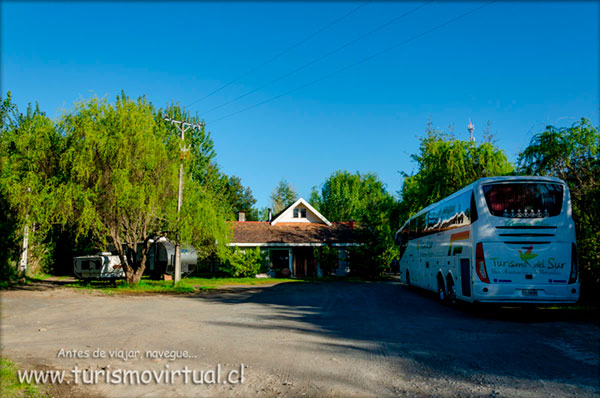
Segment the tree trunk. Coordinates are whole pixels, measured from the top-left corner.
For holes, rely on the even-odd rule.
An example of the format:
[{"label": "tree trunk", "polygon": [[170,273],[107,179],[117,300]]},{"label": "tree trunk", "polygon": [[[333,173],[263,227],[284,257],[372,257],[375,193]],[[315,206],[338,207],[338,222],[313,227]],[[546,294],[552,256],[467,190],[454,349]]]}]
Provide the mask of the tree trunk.
[{"label": "tree trunk", "polygon": [[[144,244],[142,250],[140,262],[137,261],[137,255],[136,251],[137,247],[137,243],[127,243],[127,254],[123,249],[119,237],[116,233],[111,236],[114,244],[119,256],[126,278],[126,282],[131,285],[135,285],[139,283],[145,270],[147,257],[150,246],[150,238],[146,237],[144,240]],[[128,262],[130,256],[132,264]]]},{"label": "tree trunk", "polygon": [[127,273],[126,271],[126,282],[131,285],[135,285],[139,283],[141,279],[143,271],[141,272],[134,271],[130,266]]}]

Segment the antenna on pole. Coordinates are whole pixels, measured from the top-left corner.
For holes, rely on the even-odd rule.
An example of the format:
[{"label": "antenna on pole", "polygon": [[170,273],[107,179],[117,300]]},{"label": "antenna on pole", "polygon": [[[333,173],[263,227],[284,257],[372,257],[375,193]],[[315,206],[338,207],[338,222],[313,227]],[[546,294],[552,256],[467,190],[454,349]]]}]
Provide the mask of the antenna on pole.
[{"label": "antenna on pole", "polygon": [[469,123],[467,127],[467,128],[470,133],[470,141],[473,142],[475,141],[473,134],[474,129],[474,125],[473,125],[471,120],[469,118]]}]

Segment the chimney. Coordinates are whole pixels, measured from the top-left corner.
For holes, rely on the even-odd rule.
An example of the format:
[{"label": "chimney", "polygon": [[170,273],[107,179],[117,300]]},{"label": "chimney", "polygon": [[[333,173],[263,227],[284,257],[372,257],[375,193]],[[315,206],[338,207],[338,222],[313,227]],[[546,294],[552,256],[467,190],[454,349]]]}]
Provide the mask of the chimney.
[{"label": "chimney", "polygon": [[243,211],[239,211],[238,214],[238,221],[242,222],[246,221],[245,214],[245,212]]},{"label": "chimney", "polygon": [[268,221],[271,222],[272,220],[272,211],[269,207],[268,212]]}]

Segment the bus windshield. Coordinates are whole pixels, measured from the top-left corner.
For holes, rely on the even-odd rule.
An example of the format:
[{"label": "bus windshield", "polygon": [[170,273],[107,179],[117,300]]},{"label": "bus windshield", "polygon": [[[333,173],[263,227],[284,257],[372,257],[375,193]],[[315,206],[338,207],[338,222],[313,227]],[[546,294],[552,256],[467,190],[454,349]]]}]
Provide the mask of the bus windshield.
[{"label": "bus windshield", "polygon": [[563,200],[563,186],[559,184],[547,183],[503,183],[499,184],[483,185],[483,191],[488,207],[492,215],[502,217],[537,218],[555,216],[559,215],[561,211]]}]

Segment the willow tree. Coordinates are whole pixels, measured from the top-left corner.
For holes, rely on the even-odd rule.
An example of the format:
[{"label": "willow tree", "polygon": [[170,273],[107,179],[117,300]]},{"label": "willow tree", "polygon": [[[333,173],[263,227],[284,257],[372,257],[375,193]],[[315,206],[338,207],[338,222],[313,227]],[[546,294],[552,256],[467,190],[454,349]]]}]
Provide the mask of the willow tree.
[{"label": "willow tree", "polygon": [[92,233],[101,245],[112,243],[121,260],[128,283],[138,283],[144,271],[151,240],[155,236],[166,235],[194,245],[214,244],[218,240],[226,244],[226,225],[209,192],[188,176],[185,185],[181,218],[176,215],[179,161],[185,161],[187,171],[196,159],[195,135],[189,135],[184,145],[191,149],[192,157],[180,157],[180,140],[178,131],[162,121],[161,114],[144,97],[133,101],[122,94],[113,105],[104,100],[94,99],[77,104],[74,111],[62,117],[60,125],[68,146],[61,159],[61,166],[67,182],[58,187],[57,196],[62,198],[60,206],[63,222],[69,221],[75,224],[80,234]]},{"label": "willow tree", "polygon": [[[72,220],[81,234],[92,233],[103,246],[110,240],[119,256],[129,283],[138,283],[143,273],[151,239],[154,234],[168,227],[167,218],[165,212],[177,191],[177,165],[173,155],[169,153],[168,146],[164,144],[166,137],[155,122],[152,105],[142,98],[134,101],[124,96],[118,97],[114,107],[103,100],[94,99],[77,104],[73,112],[62,117],[61,126],[67,141],[67,148],[61,160],[62,171],[68,176],[67,181],[57,192],[63,199],[60,207],[66,220]],[[138,242],[143,244],[138,254]]]}]

